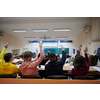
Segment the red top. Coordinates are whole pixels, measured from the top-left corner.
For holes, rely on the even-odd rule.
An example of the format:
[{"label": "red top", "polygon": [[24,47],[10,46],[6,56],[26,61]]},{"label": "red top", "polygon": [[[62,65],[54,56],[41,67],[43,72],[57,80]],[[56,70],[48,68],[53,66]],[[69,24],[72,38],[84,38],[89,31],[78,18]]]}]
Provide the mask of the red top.
[{"label": "red top", "polygon": [[86,75],[88,73],[89,67],[89,60],[86,52],[85,56],[86,68],[85,69],[81,69],[73,68],[71,72],[71,75],[74,76],[79,76]]},{"label": "red top", "polygon": [[23,62],[19,67],[21,71],[22,75],[38,75],[38,71],[37,66],[40,64],[44,57],[44,53],[42,49],[42,47],[40,47],[40,56],[36,61],[31,63],[32,62]]}]

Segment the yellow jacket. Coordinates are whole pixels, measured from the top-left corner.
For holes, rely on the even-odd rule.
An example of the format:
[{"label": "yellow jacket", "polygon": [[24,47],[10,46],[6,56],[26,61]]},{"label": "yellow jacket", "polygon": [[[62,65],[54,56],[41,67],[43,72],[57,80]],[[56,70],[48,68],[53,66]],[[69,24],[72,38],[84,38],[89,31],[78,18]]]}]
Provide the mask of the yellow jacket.
[{"label": "yellow jacket", "polygon": [[19,68],[15,65],[11,63],[3,63],[1,68],[0,69],[0,74],[13,74],[20,73],[20,72]]},{"label": "yellow jacket", "polygon": [[13,74],[20,73],[20,69],[15,65],[11,63],[8,63],[4,62],[4,55],[6,51],[6,47],[5,49],[4,47],[0,54],[0,74]]}]

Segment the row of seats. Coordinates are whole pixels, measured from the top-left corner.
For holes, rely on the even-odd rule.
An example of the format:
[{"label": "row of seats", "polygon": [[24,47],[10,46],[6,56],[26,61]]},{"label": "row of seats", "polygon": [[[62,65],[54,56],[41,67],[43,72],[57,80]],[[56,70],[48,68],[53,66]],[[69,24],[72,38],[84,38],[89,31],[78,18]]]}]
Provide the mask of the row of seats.
[{"label": "row of seats", "polygon": [[[48,79],[68,79],[68,76],[62,75],[51,75],[46,78]],[[85,75],[87,76],[76,76],[72,79],[76,79],[89,80],[93,80],[97,79],[93,76],[89,76]],[[21,76],[20,77],[20,78],[33,79],[41,79],[43,78],[39,75],[23,75]],[[12,75],[8,75],[0,74],[0,78],[16,78],[16,76]]]}]

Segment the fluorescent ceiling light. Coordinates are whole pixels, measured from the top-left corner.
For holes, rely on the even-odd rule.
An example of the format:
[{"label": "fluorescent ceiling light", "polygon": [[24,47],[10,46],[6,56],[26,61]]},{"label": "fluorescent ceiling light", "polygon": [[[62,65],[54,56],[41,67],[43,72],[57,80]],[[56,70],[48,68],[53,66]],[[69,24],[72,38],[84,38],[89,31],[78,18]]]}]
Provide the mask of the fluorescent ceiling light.
[{"label": "fluorescent ceiling light", "polygon": [[54,31],[70,31],[70,29],[69,28],[63,29],[65,28],[61,29],[54,29]]},{"label": "fluorescent ceiling light", "polygon": [[56,39],[67,39],[67,37],[56,37]]},{"label": "fluorescent ceiling light", "polygon": [[18,30],[13,30],[13,32],[27,32],[27,30],[22,29],[20,30],[16,29]]},{"label": "fluorescent ceiling light", "polygon": [[33,29],[33,32],[47,32],[49,30],[45,29]]},{"label": "fluorescent ceiling light", "polygon": [[30,40],[32,40],[36,38],[34,37],[25,37],[25,39]]},{"label": "fluorescent ceiling light", "polygon": [[40,39],[51,39],[51,37],[40,37]]}]

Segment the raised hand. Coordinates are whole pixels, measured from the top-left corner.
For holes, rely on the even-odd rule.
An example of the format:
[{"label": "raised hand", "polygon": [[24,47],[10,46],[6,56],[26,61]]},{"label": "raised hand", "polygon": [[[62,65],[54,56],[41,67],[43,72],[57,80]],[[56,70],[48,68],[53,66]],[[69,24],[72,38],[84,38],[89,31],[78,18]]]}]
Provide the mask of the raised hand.
[{"label": "raised hand", "polygon": [[3,46],[6,48],[8,47],[8,42]]},{"label": "raised hand", "polygon": [[65,49],[66,48],[62,47],[62,51],[65,51]]},{"label": "raised hand", "polygon": [[84,52],[85,53],[87,53],[88,49],[89,48],[85,47]]},{"label": "raised hand", "polygon": [[96,54],[97,50],[96,51],[95,49],[94,54]]},{"label": "raised hand", "polygon": [[39,41],[39,45],[41,48],[43,43]]},{"label": "raised hand", "polygon": [[37,54],[38,53],[38,49],[36,49]]},{"label": "raised hand", "polygon": [[50,51],[47,52],[50,53]]}]

